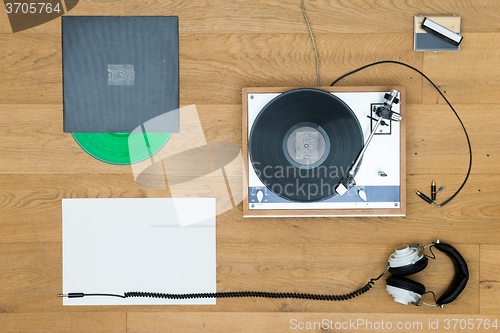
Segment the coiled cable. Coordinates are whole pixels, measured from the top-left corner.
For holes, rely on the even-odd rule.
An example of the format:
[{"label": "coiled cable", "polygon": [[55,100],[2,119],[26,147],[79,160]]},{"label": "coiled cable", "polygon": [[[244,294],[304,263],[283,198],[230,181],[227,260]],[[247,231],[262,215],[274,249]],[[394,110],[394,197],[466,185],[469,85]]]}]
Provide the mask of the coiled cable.
[{"label": "coiled cable", "polygon": [[348,294],[340,295],[325,295],[317,294],[295,293],[256,292],[249,291],[241,292],[198,293],[180,294],[159,293],[149,292],[126,292],[122,295],[116,294],[93,294],[78,293],[60,294],[59,297],[66,297],[73,298],[89,296],[106,296],[124,298],[150,298],[173,299],[189,299],[212,298],[228,298],[247,297],[270,298],[285,298],[302,299],[328,301],[342,301],[351,299],[361,295],[370,290],[377,280],[378,280],[388,271],[389,266],[385,271],[376,278],[372,278],[368,283],[361,288]]}]

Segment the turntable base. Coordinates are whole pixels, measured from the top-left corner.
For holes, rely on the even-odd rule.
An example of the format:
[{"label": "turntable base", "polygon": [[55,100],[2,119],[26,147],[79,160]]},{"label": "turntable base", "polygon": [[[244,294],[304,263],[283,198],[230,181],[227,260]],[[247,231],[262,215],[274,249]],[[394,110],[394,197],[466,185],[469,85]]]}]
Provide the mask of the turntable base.
[{"label": "turntable base", "polygon": [[[376,86],[372,87],[267,88],[246,88],[242,89],[243,119],[243,141],[242,148],[246,172],[243,186],[247,194],[243,203],[244,217],[315,216],[405,216],[406,209],[405,124],[405,87]],[[393,89],[399,91],[400,102],[394,110],[402,115],[403,119],[378,128],[355,175],[357,185],[341,196],[331,189],[351,166],[377,121],[370,119],[376,106],[383,104],[385,94]],[[357,194],[360,189],[366,193],[366,202]]]}]

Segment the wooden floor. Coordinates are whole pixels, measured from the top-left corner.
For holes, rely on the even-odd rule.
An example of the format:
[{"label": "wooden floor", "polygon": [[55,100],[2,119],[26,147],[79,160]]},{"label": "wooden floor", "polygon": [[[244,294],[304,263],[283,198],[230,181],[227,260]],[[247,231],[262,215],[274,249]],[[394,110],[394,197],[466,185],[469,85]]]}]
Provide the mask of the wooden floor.
[{"label": "wooden floor", "polygon": [[[403,61],[421,70],[433,79],[455,106],[469,132],[474,155],[471,177],[462,192],[447,206],[435,209],[414,195],[414,189],[428,192],[431,180],[448,187],[439,195],[443,198],[457,190],[467,171],[468,155],[466,141],[457,119],[432,87],[417,74],[397,65],[381,65],[343,80],[339,85],[400,85],[408,87],[407,130],[407,216],[403,218],[323,218],[243,219],[241,205],[217,217],[217,291],[250,290],[343,294],[358,288],[385,269],[387,257],[398,245],[415,242],[428,243],[438,238],[455,246],[469,263],[470,282],[457,300],[444,308],[404,306],[393,302],[382,280],[367,294],[346,303],[280,299],[220,299],[215,306],[126,306],[64,307],[56,295],[62,291],[61,206],[62,198],[111,197],[165,197],[166,190],[148,190],[136,187],[130,167],[105,165],[83,152],[70,135],[63,132],[60,19],[13,35],[5,11],[0,13],[0,332],[277,332],[300,331],[299,324],[313,323],[312,331],[370,331],[369,323],[420,323],[424,326],[401,331],[427,331],[430,324],[438,321],[439,330],[458,331],[465,321],[473,323],[475,332],[482,318],[493,324],[500,316],[500,207],[499,203],[500,165],[500,2],[496,0],[451,0],[429,1],[397,0],[370,1],[358,0],[305,0],[306,7],[319,50],[322,85],[328,85],[338,76],[368,63],[385,59]],[[207,141],[230,141],[241,145],[241,87],[314,86],[316,82],[314,53],[298,0],[237,1],[233,0],[152,1],[142,0],[81,0],[69,15],[178,15],[180,24],[180,100],[182,105],[197,104]],[[420,14],[462,14],[463,43],[460,52],[436,53],[413,52],[413,16]],[[426,270],[414,277],[440,295],[453,277],[453,267],[448,258],[439,252]],[[335,323],[346,323],[363,320],[365,326],[335,327]],[[457,325],[445,330],[447,319],[465,319]],[[325,319],[334,323],[328,327],[314,326]]]}]

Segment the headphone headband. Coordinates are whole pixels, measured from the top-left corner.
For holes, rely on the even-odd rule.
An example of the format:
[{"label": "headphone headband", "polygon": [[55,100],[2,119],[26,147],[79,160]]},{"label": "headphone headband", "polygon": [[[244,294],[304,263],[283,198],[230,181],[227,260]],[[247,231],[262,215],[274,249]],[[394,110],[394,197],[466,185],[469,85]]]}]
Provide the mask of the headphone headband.
[{"label": "headphone headband", "polygon": [[454,277],[451,283],[447,289],[439,298],[436,303],[439,306],[450,303],[455,300],[465,287],[468,281],[469,277],[469,273],[467,264],[461,254],[452,246],[448,244],[442,243],[438,241],[433,246],[440,251],[446,254],[452,261],[454,265],[455,273]]}]

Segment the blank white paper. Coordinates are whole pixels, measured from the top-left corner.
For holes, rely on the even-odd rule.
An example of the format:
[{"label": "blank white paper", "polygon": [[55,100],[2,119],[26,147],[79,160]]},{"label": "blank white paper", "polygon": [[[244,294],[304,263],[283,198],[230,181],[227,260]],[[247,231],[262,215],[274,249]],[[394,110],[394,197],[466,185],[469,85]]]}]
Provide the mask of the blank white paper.
[{"label": "blank white paper", "polygon": [[[148,198],[90,199],[62,199],[63,258],[63,294],[76,292],[121,294],[134,291],[165,293],[209,293],[216,292],[216,203],[214,198]],[[63,298],[63,305],[117,305],[176,304],[215,304],[215,299],[198,299],[176,300],[141,298],[86,297],[82,298]]]}]

